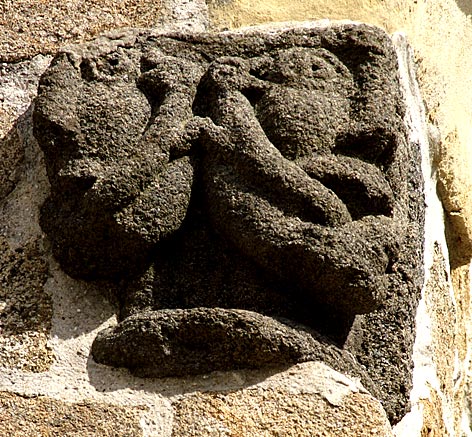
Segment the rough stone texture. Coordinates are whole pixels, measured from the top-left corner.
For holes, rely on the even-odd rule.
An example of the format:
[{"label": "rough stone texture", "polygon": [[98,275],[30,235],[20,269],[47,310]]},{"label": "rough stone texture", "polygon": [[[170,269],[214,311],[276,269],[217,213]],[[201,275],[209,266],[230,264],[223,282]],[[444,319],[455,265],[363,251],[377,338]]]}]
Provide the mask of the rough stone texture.
[{"label": "rough stone texture", "polygon": [[468,15],[472,15],[472,4],[467,0],[455,0],[458,6],[462,11],[464,14]]},{"label": "rough stone texture", "polygon": [[[437,163],[443,159],[444,174],[449,182],[456,179],[451,191],[443,190],[445,202],[450,194],[457,201],[450,211],[465,218],[456,220],[460,225],[471,226],[466,218],[470,215],[470,161],[469,145],[472,81],[471,70],[472,58],[470,46],[472,27],[470,20],[461,14],[455,2],[467,12],[470,3],[451,0],[418,0],[346,1],[315,2],[308,0],[295,1],[255,0],[250,2],[235,0],[230,2],[224,1],[210,1],[211,5],[232,7],[224,18],[223,26],[228,27],[236,23],[255,24],[265,21],[322,18],[345,18],[373,23],[385,27],[390,31],[406,29],[408,38],[415,48],[422,94],[427,104],[427,117],[440,127],[439,140],[447,139],[445,150],[430,148],[435,161],[425,168],[425,174],[434,174]],[[1,370],[0,385],[3,389],[14,391],[21,387],[27,387],[30,395],[47,392],[56,397],[80,396],[83,400],[94,395],[110,409],[116,408],[109,403],[135,392],[137,402],[152,392],[181,393],[177,387],[205,390],[214,390],[226,376],[201,377],[197,383],[194,378],[177,381],[128,379],[126,373],[104,368],[92,362],[86,369],[86,358],[91,342],[89,338],[93,328],[84,328],[88,324],[92,326],[107,317],[102,314],[98,300],[81,293],[91,285],[56,274],[48,286],[66,297],[74,297],[55,308],[54,331],[70,335],[59,340],[61,347],[57,349],[64,366],[40,375]],[[20,5],[22,14],[16,14],[25,27],[42,25],[62,27],[65,22],[56,13],[65,5],[63,1],[50,0],[40,6],[49,5],[44,16],[28,13],[38,6],[32,1],[24,2],[28,7],[22,7],[22,1],[3,2],[0,8],[5,4],[10,7],[9,21],[0,26],[0,40],[7,48],[0,53],[10,56],[35,54],[43,48],[53,50],[62,43],[48,39],[53,30],[47,28],[33,41],[27,38],[28,32],[11,32],[9,37],[3,37],[5,31],[10,32],[12,5]],[[432,389],[415,393],[426,407],[417,409],[414,417],[408,419],[403,428],[395,427],[394,432],[397,437],[428,435],[470,436],[471,430],[467,423],[467,408],[459,402],[453,414],[456,420],[465,419],[460,430],[452,431],[445,428],[444,419],[452,416],[448,404],[445,409],[440,390]],[[446,336],[457,335],[458,379],[455,383],[458,398],[466,382],[467,375],[460,361],[467,362],[470,337],[461,327],[470,325],[470,282],[466,246],[462,242],[451,246],[453,259],[458,248],[464,265],[452,270],[458,327],[447,331]],[[31,190],[30,201],[14,202],[8,210],[17,214],[2,214],[0,225],[14,245],[22,244],[25,220],[36,221],[25,212],[38,196],[38,190]],[[112,22],[107,11],[103,12],[114,0],[95,2],[86,20],[74,12],[83,2],[79,0],[70,0],[67,5],[71,17],[76,17],[81,21],[69,24],[80,27],[94,20],[98,28],[100,20]],[[170,436],[172,432],[168,424],[172,422],[172,413],[151,412],[141,423],[144,436]],[[9,131],[18,115],[6,114],[4,105],[17,101],[15,93],[3,94],[0,113],[1,136]],[[426,375],[433,387],[439,387],[434,376],[435,368],[422,362],[431,358],[431,348],[426,347],[414,361],[419,373]],[[428,228],[438,239],[443,231],[441,205],[435,205],[438,220],[429,224]],[[247,382],[243,372],[227,374],[234,383],[234,391]],[[429,337],[429,319],[419,319],[419,338]],[[9,435],[24,435],[25,424],[13,420]],[[310,375],[317,374],[318,370],[310,367],[309,371],[299,373],[300,385],[305,387]],[[82,384],[86,384],[90,377],[97,390],[83,391]],[[462,239],[469,238],[470,232],[459,225],[458,230]],[[157,2],[150,2],[147,7],[152,11]],[[78,412],[75,410],[69,417],[72,422]],[[6,75],[4,68],[0,74],[0,82]],[[86,29],[94,35],[93,25]],[[40,423],[42,415],[32,418]],[[48,14],[59,19],[49,21]],[[42,397],[35,397],[34,402],[41,402]],[[2,161],[0,168],[10,170],[10,166],[2,166]],[[90,304],[79,306],[90,298]],[[152,423],[161,425],[152,430]],[[443,255],[447,253],[446,247],[442,246]],[[0,152],[6,151],[2,143]],[[21,137],[22,126],[17,131]],[[96,313],[87,310],[91,308],[96,309]],[[19,144],[14,137],[12,143]],[[53,342],[57,348],[57,338]]]},{"label": "rough stone texture", "polygon": [[24,150],[21,145],[21,140],[17,131],[14,128],[7,138],[2,138],[2,147],[0,150],[0,179],[3,183],[0,187],[0,201],[4,198],[12,191],[19,180],[22,170],[21,165],[24,158]]},{"label": "rough stone texture", "polygon": [[468,384],[468,377],[471,361],[472,351],[469,345],[472,337],[472,326],[470,322],[472,319],[471,308],[472,310],[470,267],[466,265],[451,270],[451,273],[453,297],[452,302],[455,308],[455,319],[454,346],[456,351],[455,356],[455,361],[460,363],[460,366],[455,365],[453,376],[454,383],[451,398],[454,400],[451,406],[454,425],[454,429],[457,434],[464,432],[464,429],[471,428],[469,415],[471,398],[470,394],[471,390]]},{"label": "rough stone texture", "polygon": [[425,177],[425,199],[427,207],[425,221],[425,264],[426,278],[416,316],[417,327],[413,358],[414,359],[413,388],[410,398],[412,406],[411,410],[393,430],[397,436],[422,435],[446,435],[450,436],[469,435],[470,429],[467,407],[467,384],[471,353],[469,345],[470,341],[470,269],[468,265],[461,266],[457,259],[464,259],[465,251],[447,252],[453,248],[450,237],[451,227],[445,223],[444,208],[438,197],[437,182],[438,174],[434,171],[438,162],[437,149],[438,131],[427,124],[418,83],[411,81],[415,71],[411,50],[405,43],[405,36],[395,35],[394,41],[398,51],[402,82],[406,92],[405,97],[410,113],[407,117],[407,123],[411,125],[410,129],[412,140],[419,143],[422,150],[422,164]]},{"label": "rough stone texture", "polygon": [[277,367],[285,367],[292,363],[323,360],[334,369],[350,374],[361,379],[365,387],[377,396],[381,395],[363,367],[359,366],[350,354],[340,350],[319,337],[316,333],[306,331],[301,326],[290,327],[271,318],[250,311],[200,308],[184,310],[164,310],[152,312],[143,312],[127,318],[117,326],[101,332],[93,343],[92,353],[96,361],[126,368],[143,377],[188,376],[194,374],[209,373],[215,370],[231,370],[248,367],[259,368],[266,366]]},{"label": "rough stone texture", "polygon": [[114,406],[99,405],[91,402],[74,403],[61,402],[44,396],[34,397],[25,397],[10,393],[0,392],[0,412],[1,434],[16,437],[39,437],[57,435],[68,437],[105,437],[110,436],[131,437],[142,437],[142,430],[139,423],[141,412],[139,408],[125,408]]},{"label": "rough stone texture", "polygon": [[461,168],[463,173],[470,172],[469,163],[456,154],[456,145],[459,140],[457,136],[457,132],[451,132],[441,143],[440,159],[438,165],[439,178],[438,183],[438,191],[441,197],[447,216],[446,224],[447,226],[447,236],[451,254],[451,265],[454,268],[469,264],[472,251],[472,230],[471,217],[468,212],[472,207],[472,198],[470,194],[472,182],[464,177],[458,177],[454,170],[456,168]]},{"label": "rough stone texture", "polygon": [[[38,246],[38,242],[34,241],[24,248],[12,250],[5,238],[0,238],[0,257],[0,282],[1,286],[0,297],[2,304],[2,314],[1,321],[2,333],[17,332],[37,329],[43,325],[45,321],[49,322],[51,315],[51,304],[47,296],[44,296],[43,287],[47,277],[47,263],[41,250]],[[13,306],[8,300],[14,289],[21,289],[22,302],[16,302]],[[34,301],[33,295],[42,293],[44,297],[42,304],[30,306],[30,302]]]},{"label": "rough stone texture", "polygon": [[42,372],[48,369],[53,360],[51,348],[48,344],[52,313],[51,297],[43,288],[47,278],[48,258],[38,223],[39,217],[39,207],[44,201],[48,186],[41,152],[32,135],[31,103],[36,94],[39,78],[51,59],[50,57],[39,55],[30,61],[14,64],[0,64],[0,71],[0,234],[0,364],[5,368],[36,372]]},{"label": "rough stone texture", "polygon": [[334,406],[318,394],[308,393],[290,393],[280,390],[243,390],[232,393],[204,393],[189,397],[176,405],[172,437],[228,436],[266,436],[307,437],[318,436],[322,437],[349,436],[355,437],[376,436],[388,437],[393,435],[384,411],[379,403],[369,395],[364,393],[355,393],[345,397],[339,405]]},{"label": "rough stone texture", "polygon": [[426,116],[439,130],[438,140],[431,151],[435,158],[434,166],[440,165],[439,185],[442,199],[449,216],[449,234],[452,257],[461,259],[467,265],[472,257],[472,227],[470,221],[472,214],[472,182],[470,177],[472,173],[470,120],[472,116],[472,76],[468,73],[472,68],[472,55],[470,44],[472,37],[472,21],[469,16],[472,4],[469,0],[376,0],[325,1],[295,0],[289,2],[282,0],[254,0],[249,3],[243,0],[219,1],[209,0],[211,22],[215,28],[224,29],[274,22],[314,19],[345,19],[371,23],[385,29],[390,33],[400,30],[405,31],[411,44],[415,50],[415,61],[417,65],[417,75],[426,108]]},{"label": "rough stone texture", "polygon": [[444,422],[444,414],[442,402],[437,392],[433,389],[431,389],[430,397],[424,400],[424,406],[423,421],[421,429],[421,437],[425,436],[430,437],[438,437],[452,435],[460,435],[458,432],[457,434],[448,432]]},{"label": "rough stone texture", "polygon": [[51,348],[47,344],[51,327],[52,307],[51,297],[43,288],[47,278],[48,263],[42,240],[37,234],[28,230],[40,227],[34,224],[40,204],[44,201],[32,186],[38,183],[34,175],[40,151],[34,152],[30,149],[31,135],[31,113],[28,108],[36,94],[39,77],[47,66],[51,58],[46,56],[38,55],[32,60],[15,64],[0,63],[0,256],[0,362],[2,367],[33,372],[42,372],[48,369],[53,359]]},{"label": "rough stone texture", "polygon": [[421,406],[421,414],[423,421],[419,427],[422,436],[454,436],[465,435],[464,414],[459,414],[466,409],[468,400],[467,375],[470,359],[470,352],[467,347],[467,339],[470,335],[470,328],[463,326],[469,310],[463,306],[470,300],[467,296],[456,296],[453,291],[463,289],[457,281],[468,281],[469,272],[455,270],[451,275],[445,255],[446,243],[434,242],[432,261],[424,291],[422,318],[418,334],[421,338],[418,342],[416,354],[416,366],[414,378],[416,388],[413,395],[413,403]]},{"label": "rough stone texture", "polygon": [[[40,75],[44,72],[52,57],[39,54],[28,61],[13,63],[0,62],[0,137],[7,137],[8,132],[13,137],[9,140],[13,142],[11,146],[7,144],[2,146],[1,151],[2,162],[0,164],[0,174],[8,176],[5,172],[14,170],[14,165],[17,160],[9,158],[9,154],[15,156],[12,148],[17,149],[16,141],[22,130],[20,116],[27,110],[36,94]],[[11,129],[16,126],[16,131]]]},{"label": "rough stone texture", "polygon": [[[470,388],[466,389],[465,379],[470,378],[471,322],[470,278],[469,273],[472,254],[472,228],[470,220],[472,216],[472,169],[470,147],[472,140],[470,125],[472,114],[472,77],[469,73],[472,68],[472,52],[470,42],[472,38],[472,20],[463,14],[470,14],[471,2],[458,0],[387,0],[367,2],[363,0],[321,2],[313,2],[309,0],[295,0],[289,3],[282,0],[254,0],[249,7],[246,1],[235,0],[228,2],[210,1],[210,14],[214,26],[228,28],[274,21],[301,20],[309,18],[345,18],[368,22],[386,28],[390,33],[402,28],[406,33],[415,53],[416,74],[426,108],[423,116],[433,124],[430,147],[431,162],[423,169],[436,180],[443,205],[435,205],[433,214],[438,216],[431,231],[437,240],[442,238],[443,226],[442,208],[446,211],[447,232],[454,298],[458,322],[457,329],[451,329],[447,334],[463,339],[455,342],[459,380],[456,385],[457,396],[470,397]],[[470,435],[470,421],[472,409],[459,402],[454,413],[456,422],[462,422],[461,429],[455,431],[457,435]],[[431,352],[425,349],[423,359]],[[409,436],[411,431],[407,428],[404,434]],[[433,243],[426,251],[432,251]],[[434,312],[434,307],[427,310]],[[433,406],[437,399],[432,399]]]},{"label": "rough stone texture", "polygon": [[20,180],[25,168],[25,152],[23,143],[25,132],[25,113],[36,95],[39,78],[47,66],[51,58],[46,56],[38,55],[30,61],[13,64],[0,63],[0,182],[0,202],[11,192]]},{"label": "rough stone texture", "polygon": [[430,309],[432,329],[431,347],[434,364],[437,369],[438,387],[431,387],[433,400],[425,402],[425,417],[429,418],[425,423],[423,432],[427,435],[432,430],[440,435],[448,435],[439,433],[440,428],[446,430],[452,434],[453,430],[458,431],[458,423],[445,423],[444,411],[453,411],[456,406],[456,396],[463,397],[463,391],[457,389],[457,384],[461,378],[457,373],[457,350],[462,349],[455,343],[461,340],[455,335],[450,335],[451,331],[457,334],[457,315],[446,263],[440,248],[437,244],[434,249],[434,262],[430,272],[430,276],[425,288],[425,305]]},{"label": "rough stone texture", "polygon": [[51,363],[52,359],[47,343],[52,313],[52,303],[50,297],[43,288],[47,278],[47,263],[43,252],[38,246],[38,241],[33,241],[26,246],[12,250],[5,238],[0,236],[0,361],[2,366],[36,372],[45,371]]},{"label": "rough stone texture", "polygon": [[92,38],[102,32],[119,27],[134,26],[152,26],[157,24],[160,16],[161,4],[160,0],[89,0],[79,1],[47,0],[3,0],[0,6],[0,60],[4,62],[13,62],[32,57],[39,53],[46,54],[54,53],[60,47],[67,43],[78,42]]},{"label": "rough stone texture", "polygon": [[210,27],[207,2],[206,0],[162,0],[162,13],[160,17],[158,28],[167,27],[174,31],[178,29],[183,30],[203,31],[209,29]]},{"label": "rough stone texture", "polygon": [[[192,34],[160,35],[148,30],[123,32],[59,53],[41,80],[34,116],[35,135],[44,152],[52,193],[42,210],[41,225],[52,241],[54,253],[67,273],[79,278],[122,281],[121,319],[149,309],[207,307],[240,308],[309,325],[342,346],[360,360],[379,389],[392,421],[398,420],[408,406],[415,311],[421,285],[422,185],[417,147],[408,143],[403,123],[404,109],[396,71],[396,55],[386,34],[370,26],[346,24],[327,27],[315,26],[269,33],[258,31],[218,35]],[[118,329],[101,337],[93,356],[109,364],[133,363],[134,348],[124,347],[136,339],[135,330]],[[179,342],[193,343],[197,337],[190,330],[186,339],[167,338],[160,347],[179,350]],[[234,365],[252,367],[268,360],[245,354]],[[210,369],[227,369],[227,363],[214,361]],[[231,340],[238,351],[242,337]],[[111,354],[99,354],[100,347]],[[155,362],[151,352],[147,361]]]}]

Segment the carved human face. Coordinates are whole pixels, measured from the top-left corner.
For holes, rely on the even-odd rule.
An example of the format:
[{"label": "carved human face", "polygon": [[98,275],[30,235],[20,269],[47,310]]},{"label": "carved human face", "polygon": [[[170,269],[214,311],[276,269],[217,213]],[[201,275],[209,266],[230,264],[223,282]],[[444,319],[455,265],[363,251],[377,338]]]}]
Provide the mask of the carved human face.
[{"label": "carved human face", "polygon": [[324,49],[293,48],[279,51],[272,56],[255,61],[251,73],[256,77],[264,80],[267,84],[271,84],[254,106],[256,116],[271,142],[280,150],[284,157],[292,160],[305,156],[312,156],[316,154],[328,154],[335,146],[336,136],[348,127],[350,108],[349,97],[354,87],[352,74],[333,54]]}]

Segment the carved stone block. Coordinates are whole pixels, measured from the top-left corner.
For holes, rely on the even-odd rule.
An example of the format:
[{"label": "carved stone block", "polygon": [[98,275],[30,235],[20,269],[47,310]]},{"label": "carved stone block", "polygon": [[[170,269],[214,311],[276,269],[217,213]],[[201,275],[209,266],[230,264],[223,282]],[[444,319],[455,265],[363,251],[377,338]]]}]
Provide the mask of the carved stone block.
[{"label": "carved stone block", "polygon": [[422,282],[423,198],[418,147],[409,142],[404,121],[404,104],[398,80],[396,55],[387,34],[367,25],[346,24],[265,32],[206,34],[157,34],[147,30],[102,38],[86,46],[75,47],[58,54],[41,80],[34,116],[34,133],[44,152],[52,194],[43,207],[41,225],[52,241],[54,253],[64,270],[72,276],[88,280],[110,280],[120,285],[120,325],[98,336],[91,351],[96,360],[147,376],[173,376],[236,368],[283,365],[308,360],[322,360],[341,371],[361,377],[365,386],[383,401],[392,421],[400,418],[408,404],[415,311]]}]

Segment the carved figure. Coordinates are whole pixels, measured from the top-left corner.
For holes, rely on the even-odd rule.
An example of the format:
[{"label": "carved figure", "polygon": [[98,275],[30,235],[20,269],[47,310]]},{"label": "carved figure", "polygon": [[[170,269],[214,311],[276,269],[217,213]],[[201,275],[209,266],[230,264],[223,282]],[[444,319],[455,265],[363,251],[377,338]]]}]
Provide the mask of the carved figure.
[{"label": "carved figure", "polygon": [[[59,54],[42,79],[34,115],[35,135],[44,151],[52,195],[43,207],[41,224],[53,243],[54,253],[66,271],[77,278],[111,280],[121,284],[120,325],[98,335],[91,352],[99,362],[126,367],[144,376],[167,376],[322,359],[338,369],[360,376],[370,389],[384,399],[376,371],[367,371],[346,352],[352,352],[362,364],[364,313],[391,311],[391,303],[401,295],[416,306],[420,273],[419,253],[422,213],[417,204],[421,179],[416,162],[404,159],[418,154],[407,141],[403,123],[404,109],[396,75],[396,59],[387,37],[380,31],[369,26],[341,25],[326,29],[318,27],[269,33],[155,36],[137,32],[125,38],[109,39]],[[418,240],[407,244],[406,235]],[[373,316],[372,327],[380,320]]]}]

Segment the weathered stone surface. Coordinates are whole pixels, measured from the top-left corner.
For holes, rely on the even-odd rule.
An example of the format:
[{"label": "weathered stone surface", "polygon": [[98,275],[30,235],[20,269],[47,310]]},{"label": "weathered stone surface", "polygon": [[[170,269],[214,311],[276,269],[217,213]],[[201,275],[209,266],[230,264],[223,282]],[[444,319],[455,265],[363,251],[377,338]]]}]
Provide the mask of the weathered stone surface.
[{"label": "weathered stone surface", "polygon": [[[368,394],[355,388],[355,385],[346,378],[341,379],[339,374],[337,379],[334,371],[324,371],[319,367],[312,370],[312,378],[306,378],[303,388],[295,385],[281,386],[277,388],[267,387],[250,388],[228,393],[198,393],[174,404],[173,437],[185,437],[234,435],[243,436],[330,436],[393,436],[387,417],[379,402]],[[316,384],[311,384],[313,379],[317,379]]]},{"label": "weathered stone surface", "polygon": [[52,304],[51,299],[43,289],[44,284],[47,278],[47,264],[38,241],[33,241],[25,247],[13,250],[4,237],[0,236],[0,362],[2,367],[6,367],[38,372],[46,370],[52,362],[51,352],[47,345],[52,313]]},{"label": "weathered stone surface", "polygon": [[39,78],[49,64],[51,57],[39,55],[29,61],[12,64],[0,63],[0,364],[3,368],[34,372],[44,372],[49,368],[53,360],[52,350],[48,344],[52,314],[52,305],[51,296],[43,289],[48,276],[48,256],[38,223],[40,206],[45,200],[48,183],[41,152],[32,134],[32,115],[31,104],[36,94]]},{"label": "weathered stone surface", "polygon": [[463,0],[455,0],[455,1],[460,9],[467,15],[472,15],[472,6],[469,1]]},{"label": "weathered stone surface", "polygon": [[[29,107],[37,92],[39,77],[47,67],[52,57],[49,56],[38,55],[24,62],[10,63],[0,62],[0,137],[6,136],[14,126],[16,128],[14,132],[18,136],[23,132],[22,119],[18,119]],[[6,156],[8,145],[2,145],[2,158]],[[5,162],[1,162],[3,174],[3,165],[7,169]]]},{"label": "weathered stone surface", "polygon": [[[410,381],[414,313],[421,284],[421,266],[423,210],[418,152],[414,144],[408,144],[403,121],[404,107],[396,73],[396,57],[389,38],[375,27],[347,24],[323,28],[317,26],[270,33],[157,35],[145,30],[123,33],[59,53],[42,79],[34,115],[35,135],[45,153],[52,194],[43,207],[41,224],[52,240],[54,253],[68,273],[79,278],[122,281],[122,320],[136,313],[145,338],[147,328],[141,314],[146,310],[204,307],[238,308],[293,320],[316,329],[342,346],[348,335],[345,348],[366,366],[393,421],[406,410]],[[134,348],[127,347],[125,324],[117,344],[112,332],[101,336],[93,354],[103,360],[106,341],[124,348],[106,357],[109,364],[133,363]],[[264,357],[238,356],[237,367],[269,363]],[[220,352],[210,369],[228,368]],[[150,348],[141,348],[149,363],[155,362]],[[162,341],[162,351],[173,342]]]},{"label": "weathered stone surface", "polygon": [[[451,302],[457,310],[456,325],[445,332],[444,344],[451,344],[447,337],[455,337],[454,346],[458,353],[447,352],[447,356],[454,355],[459,358],[455,365],[454,380],[454,389],[459,397],[467,376],[465,372],[470,335],[459,325],[470,326],[470,281],[469,277],[470,241],[470,195],[469,141],[471,112],[471,45],[472,23],[455,6],[456,2],[465,13],[470,6],[469,1],[439,0],[406,0],[344,1],[314,2],[310,0],[255,0],[250,2],[236,0],[232,1],[210,1],[211,5],[228,5],[222,24],[224,28],[259,23],[263,21],[300,20],[315,18],[346,18],[380,25],[391,31],[404,28],[414,48],[422,94],[427,106],[427,117],[440,127],[440,139],[448,138],[442,149],[433,151],[436,160],[425,168],[425,174],[436,173],[438,161],[442,160],[441,179],[446,178],[442,193],[446,208],[455,222],[450,228],[458,239],[452,240],[449,256],[454,259],[457,255],[463,265],[451,271],[455,296]],[[142,2],[120,1],[120,8],[114,8],[115,0],[92,1],[94,7],[86,8],[87,17],[74,13],[88,3],[81,0],[60,1],[6,0],[0,6],[8,9],[0,29],[2,50],[3,59],[29,56],[41,50],[53,50],[71,35],[73,39],[88,38],[99,30],[102,20],[106,27],[137,22],[126,18],[127,13],[131,18],[137,9],[122,6],[146,4],[151,14],[140,9],[138,20],[146,25],[153,21],[158,6],[155,0]],[[401,430],[394,429],[397,437],[420,436],[422,426],[424,434],[449,435],[470,435],[470,428],[464,420],[461,430],[444,427],[445,420],[460,419],[467,414],[467,408],[460,404],[451,409],[450,396],[445,396],[433,382],[431,392],[419,392],[421,408],[418,415]],[[3,134],[9,130],[16,117],[7,109],[10,102],[17,103],[16,94],[0,95],[0,128]],[[32,375],[19,371],[16,377],[16,387],[31,384],[31,393],[43,393],[42,374]],[[82,298],[81,287],[93,286],[69,279],[72,289],[55,278],[54,286],[63,290],[64,295],[76,295],[75,301]],[[80,391],[68,389],[71,375],[64,369],[56,389],[65,397]],[[431,356],[433,348],[425,348],[423,356],[415,363],[421,373],[430,375],[434,383],[434,373],[442,369],[421,366],[424,360]],[[62,349],[60,355],[67,361],[69,355],[86,354],[90,345],[86,340],[81,347],[71,345]],[[440,240],[443,231],[440,205],[435,205],[437,220],[427,228]],[[139,398],[143,387],[152,391],[168,381],[138,381],[133,389]],[[55,307],[56,317],[68,332],[76,331],[78,318],[64,321],[62,309]],[[428,337],[428,328],[435,331],[427,318],[419,320],[419,338]],[[12,231],[19,221],[4,215],[0,220],[2,229],[7,228]],[[110,369],[105,383],[121,387],[117,377],[121,372]],[[22,435],[25,425],[14,420],[10,435]],[[114,402],[129,391],[114,389],[106,402]],[[170,416],[151,415],[150,419],[169,424],[173,421]],[[21,216],[27,219],[29,203],[16,203],[15,209],[25,211]],[[147,434],[143,429],[143,435],[170,436],[172,431]],[[182,379],[181,384],[194,388],[193,379]],[[11,372],[2,370],[0,380],[2,385]],[[85,371],[80,365],[67,363],[74,370]],[[79,338],[86,339],[90,332],[76,332]],[[80,307],[84,319],[90,317],[84,307]],[[45,415],[39,414],[33,419],[40,423]],[[306,384],[308,374],[303,374],[300,384]],[[244,422],[252,421],[249,413],[243,418]],[[3,69],[0,73],[0,82],[7,73]],[[72,421],[78,413],[75,409],[70,416]],[[70,313],[77,311],[73,305],[69,305]],[[447,251],[443,245],[442,250],[447,262]],[[433,298],[433,305],[428,314],[435,314]],[[443,290],[432,284],[431,295],[436,288]],[[8,386],[7,390],[16,390],[15,386]],[[173,18],[171,10],[164,12]],[[448,323],[454,324],[454,319],[448,318]],[[436,319],[441,323],[441,312]],[[16,343],[19,348],[25,340]],[[45,383],[50,391],[55,389]],[[41,402],[40,396],[34,402]]]},{"label": "weathered stone surface", "polygon": [[324,437],[343,436],[361,437],[370,436],[393,436],[387,419],[381,407],[375,399],[365,394],[356,394],[346,399],[342,407],[333,407],[315,395],[305,394],[295,395],[274,391],[268,391],[263,393],[243,394],[236,393],[228,395],[216,394],[201,394],[188,399],[179,406],[174,426],[173,437],[190,437],[232,435],[280,435],[294,437],[310,437],[315,435]]},{"label": "weathered stone surface", "polygon": [[0,151],[0,181],[2,182],[0,186],[0,201],[6,197],[14,188],[16,184],[19,180],[22,169],[21,165],[24,158],[24,150],[21,145],[21,141],[18,132],[14,128],[8,136],[2,139]]},{"label": "weathered stone surface", "polygon": [[10,393],[0,392],[0,420],[3,434],[19,437],[59,435],[69,437],[104,436],[119,435],[125,437],[142,437],[142,430],[139,425],[140,413],[140,408],[123,408],[88,402],[77,403],[73,404],[59,401],[44,396],[34,397],[24,397]]},{"label": "weathered stone surface", "polygon": [[[472,254],[472,230],[471,217],[469,211],[472,211],[472,198],[470,194],[472,187],[472,183],[467,177],[471,172],[471,164],[457,155],[457,150],[459,139],[456,132],[452,132],[441,142],[440,149],[440,159],[438,165],[439,178],[438,183],[438,191],[444,206],[447,217],[446,219],[448,244],[451,249],[451,264],[454,269],[469,264]],[[454,169],[461,169],[455,172]]]},{"label": "weathered stone surface", "polygon": [[95,359],[100,362],[128,368],[139,376],[150,377],[181,376],[211,372],[215,370],[233,370],[237,368],[284,367],[292,363],[323,360],[333,368],[360,378],[365,386],[375,395],[380,395],[364,368],[358,365],[351,355],[337,348],[320,337],[314,332],[310,332],[301,326],[290,326],[263,315],[249,311],[201,308],[183,310],[165,310],[139,313],[127,318],[117,326],[102,331],[93,342],[92,353]]},{"label": "weathered stone surface", "polygon": [[24,136],[27,129],[26,112],[36,94],[40,75],[44,72],[51,58],[39,55],[27,62],[12,64],[0,63],[0,202],[12,191],[21,178],[22,174],[25,170],[25,155]]},{"label": "weathered stone surface", "polygon": [[102,32],[119,27],[134,26],[152,26],[156,24],[161,15],[162,2],[158,0],[91,0],[64,2],[60,0],[54,0],[46,2],[39,0],[3,0],[0,6],[1,20],[2,25],[0,31],[0,60],[6,62],[13,62],[33,57],[39,53],[48,54],[54,53],[66,43],[79,42],[95,37]]}]

